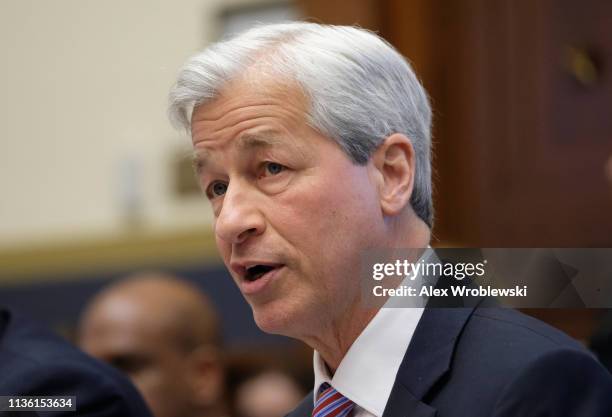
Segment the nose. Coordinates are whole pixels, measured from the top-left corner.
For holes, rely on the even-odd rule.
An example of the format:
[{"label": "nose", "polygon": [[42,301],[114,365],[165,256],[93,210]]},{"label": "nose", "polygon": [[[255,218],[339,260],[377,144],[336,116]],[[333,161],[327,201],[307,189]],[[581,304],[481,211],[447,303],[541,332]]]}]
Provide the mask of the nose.
[{"label": "nose", "polygon": [[215,234],[224,241],[231,244],[239,244],[245,241],[250,237],[262,234],[265,229],[265,219],[258,206],[257,196],[248,190],[248,186],[243,185],[234,181],[228,188],[224,197],[221,210],[215,222]]}]

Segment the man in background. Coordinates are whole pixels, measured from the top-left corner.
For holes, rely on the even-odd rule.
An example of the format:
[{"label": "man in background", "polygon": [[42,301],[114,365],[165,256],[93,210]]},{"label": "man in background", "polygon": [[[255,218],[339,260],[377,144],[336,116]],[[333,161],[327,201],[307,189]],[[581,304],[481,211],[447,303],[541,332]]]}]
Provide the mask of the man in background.
[{"label": "man in background", "polygon": [[226,417],[225,392],[225,374],[220,351],[220,331],[217,315],[210,301],[196,286],[175,277],[158,273],[143,273],[129,277],[110,286],[97,295],[86,308],[80,322],[78,339],[80,347],[89,354],[113,365],[127,374],[142,394],[155,417]]}]

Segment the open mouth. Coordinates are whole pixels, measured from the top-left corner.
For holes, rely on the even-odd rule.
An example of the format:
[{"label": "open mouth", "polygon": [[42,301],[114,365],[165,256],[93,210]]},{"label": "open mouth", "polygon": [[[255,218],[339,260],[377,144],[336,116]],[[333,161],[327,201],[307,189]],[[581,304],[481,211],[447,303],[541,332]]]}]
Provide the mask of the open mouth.
[{"label": "open mouth", "polygon": [[254,265],[246,269],[245,280],[252,282],[257,280],[263,276],[267,273],[279,267],[278,266],[264,265]]}]

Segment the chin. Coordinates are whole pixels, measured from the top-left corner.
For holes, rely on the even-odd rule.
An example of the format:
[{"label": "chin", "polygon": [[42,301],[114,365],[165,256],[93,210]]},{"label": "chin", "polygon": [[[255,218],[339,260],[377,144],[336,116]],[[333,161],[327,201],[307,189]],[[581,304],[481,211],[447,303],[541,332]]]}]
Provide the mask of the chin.
[{"label": "chin", "polygon": [[253,311],[254,320],[259,328],[266,333],[275,334],[291,337],[296,337],[297,319],[299,316],[285,306],[283,306],[278,302],[272,302],[257,306],[251,306]]}]

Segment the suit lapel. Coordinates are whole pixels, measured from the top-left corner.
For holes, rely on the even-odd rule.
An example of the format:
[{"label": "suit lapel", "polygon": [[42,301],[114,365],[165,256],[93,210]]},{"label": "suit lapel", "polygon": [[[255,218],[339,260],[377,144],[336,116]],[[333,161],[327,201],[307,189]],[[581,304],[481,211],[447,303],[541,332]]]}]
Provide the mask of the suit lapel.
[{"label": "suit lapel", "polygon": [[384,417],[433,417],[436,413],[435,409],[417,399],[401,382],[396,381],[394,385],[383,414]]},{"label": "suit lapel", "polygon": [[474,308],[429,308],[424,310],[423,315],[416,329],[399,369],[393,389],[382,417],[431,417],[435,415],[435,409],[424,403],[423,399],[436,383],[449,369],[457,340],[464,326],[472,312]]}]

